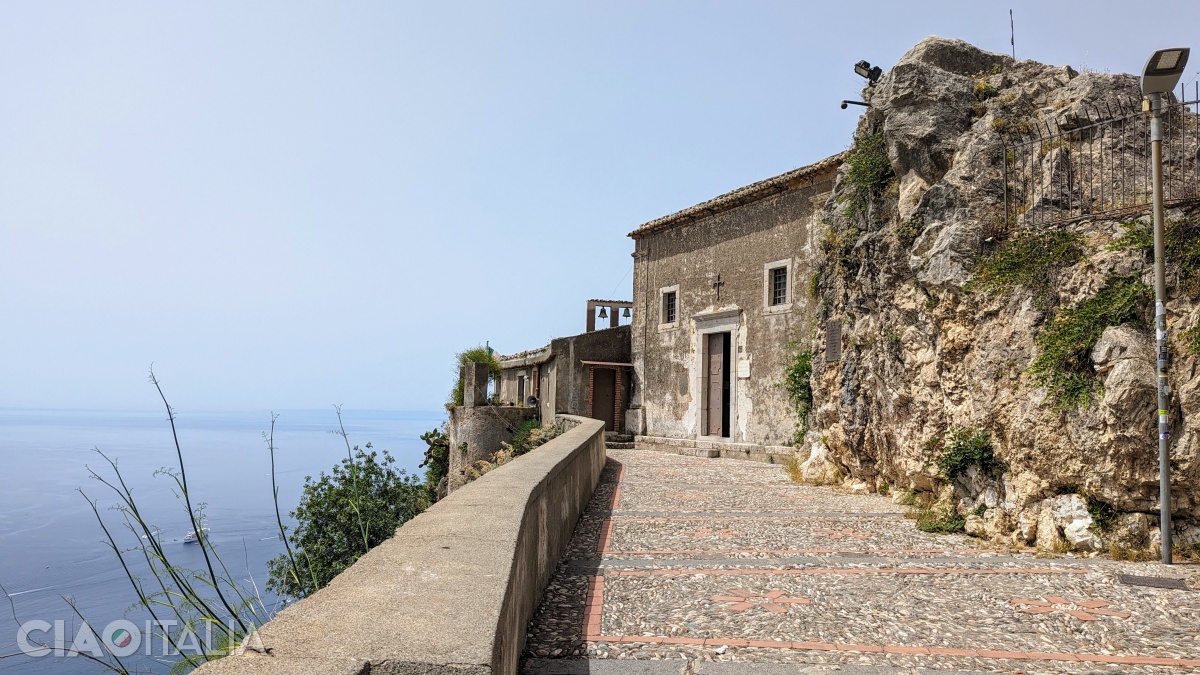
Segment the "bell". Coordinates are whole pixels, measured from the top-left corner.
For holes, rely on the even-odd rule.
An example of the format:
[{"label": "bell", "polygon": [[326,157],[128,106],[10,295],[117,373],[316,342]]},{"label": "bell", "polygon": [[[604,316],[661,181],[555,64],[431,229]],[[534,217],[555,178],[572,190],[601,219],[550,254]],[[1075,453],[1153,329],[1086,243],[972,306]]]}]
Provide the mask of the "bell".
[{"label": "bell", "polygon": [[625,306],[623,314],[624,319],[625,318],[629,318],[631,317],[630,308]]},{"label": "bell", "polygon": [[602,319],[608,318],[608,316],[606,308],[602,307],[598,316]]}]

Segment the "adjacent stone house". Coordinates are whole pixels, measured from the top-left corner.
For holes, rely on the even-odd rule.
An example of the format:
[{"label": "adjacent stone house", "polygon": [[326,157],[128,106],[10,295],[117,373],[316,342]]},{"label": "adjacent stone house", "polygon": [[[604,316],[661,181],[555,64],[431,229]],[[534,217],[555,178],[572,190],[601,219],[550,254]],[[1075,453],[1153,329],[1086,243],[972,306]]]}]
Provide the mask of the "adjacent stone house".
[{"label": "adjacent stone house", "polygon": [[625,427],[641,443],[692,447],[713,454],[777,451],[793,437],[796,419],[782,385],[794,341],[811,336],[815,305],[810,296],[819,214],[830,193],[843,156],[839,155],[745,187],[641,226],[628,235],[634,239],[634,309],[631,335],[634,384]]},{"label": "adjacent stone house", "polygon": [[[550,420],[557,414],[579,415],[606,421],[608,431],[618,431],[623,428],[626,409],[628,405],[632,365],[630,361],[630,324],[554,339],[545,347],[498,358],[503,369],[498,388],[499,401],[503,405],[530,405],[530,396],[535,400],[542,420]],[[630,303],[617,303],[622,308]]]}]

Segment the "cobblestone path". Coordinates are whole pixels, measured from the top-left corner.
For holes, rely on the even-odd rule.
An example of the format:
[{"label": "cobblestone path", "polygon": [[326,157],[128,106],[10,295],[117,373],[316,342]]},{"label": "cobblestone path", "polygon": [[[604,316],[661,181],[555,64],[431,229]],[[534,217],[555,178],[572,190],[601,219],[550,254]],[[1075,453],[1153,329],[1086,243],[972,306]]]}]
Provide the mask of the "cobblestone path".
[{"label": "cobblestone path", "polygon": [[1127,585],[1120,574],[1196,579],[1198,566],[1114,562],[1102,559],[988,551],[966,536],[925,534],[902,516],[906,509],[879,495],[849,495],[832,488],[794,484],[779,466],[748,461],[697,458],[644,450],[611,451],[599,486],[529,627],[523,673],[546,675],[597,673],[697,674],[1005,672],[1018,673],[1139,673],[1200,672],[1200,592]]}]

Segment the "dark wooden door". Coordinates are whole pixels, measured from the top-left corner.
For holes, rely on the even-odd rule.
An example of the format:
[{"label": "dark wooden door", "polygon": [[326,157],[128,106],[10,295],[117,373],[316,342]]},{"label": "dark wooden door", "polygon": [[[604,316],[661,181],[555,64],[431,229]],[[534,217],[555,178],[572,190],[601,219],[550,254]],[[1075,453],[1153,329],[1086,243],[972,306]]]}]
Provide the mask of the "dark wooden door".
[{"label": "dark wooden door", "polygon": [[615,424],[615,370],[610,368],[595,368],[593,374],[593,387],[592,396],[593,418],[604,421],[607,431],[616,431]]},{"label": "dark wooden door", "polygon": [[707,335],[707,427],[706,434],[712,436],[726,436],[724,427],[725,391],[726,374],[725,369],[725,343],[728,333],[716,333]]}]

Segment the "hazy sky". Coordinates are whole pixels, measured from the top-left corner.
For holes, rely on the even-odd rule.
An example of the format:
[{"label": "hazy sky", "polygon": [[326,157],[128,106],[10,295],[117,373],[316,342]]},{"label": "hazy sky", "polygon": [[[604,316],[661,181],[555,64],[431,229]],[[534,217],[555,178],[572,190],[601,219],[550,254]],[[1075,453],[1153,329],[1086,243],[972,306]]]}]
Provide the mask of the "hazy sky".
[{"label": "hazy sky", "polygon": [[[1017,57],[1102,71],[1139,71],[1154,48],[1196,45],[1200,3],[1058,2],[543,2],[0,2],[0,407],[151,408],[157,403],[145,376],[152,361],[178,407],[226,409],[319,408],[335,402],[357,409],[438,409],[446,397],[454,351],[489,340],[503,354],[583,331],[586,298],[631,298],[629,232],[640,224],[735,188],[823,158],[848,146],[859,110],[837,108],[862,87],[851,65],[861,58],[886,68],[927,34],[961,38],[993,51],[1009,52],[1009,7],[1015,9]],[[1159,6],[1161,18],[1133,16]]]}]

